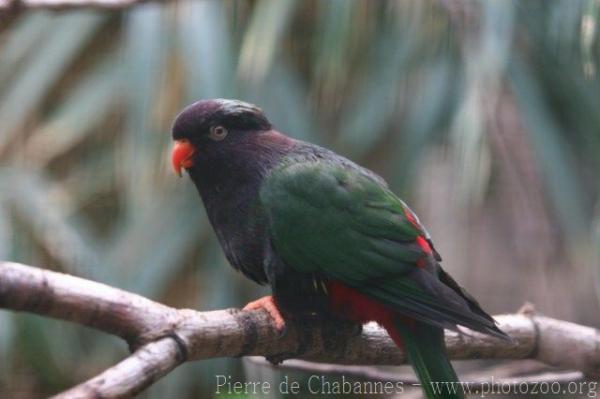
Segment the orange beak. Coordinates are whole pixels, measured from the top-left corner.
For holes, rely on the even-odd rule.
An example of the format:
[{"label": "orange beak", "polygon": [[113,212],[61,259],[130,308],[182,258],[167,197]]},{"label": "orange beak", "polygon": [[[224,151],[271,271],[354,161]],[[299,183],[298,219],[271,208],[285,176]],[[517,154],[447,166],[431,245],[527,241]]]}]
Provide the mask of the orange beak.
[{"label": "orange beak", "polygon": [[178,176],[182,177],[182,168],[189,168],[193,166],[193,162],[192,157],[196,150],[196,149],[189,141],[185,140],[176,140],[172,152],[172,165],[175,172]]}]

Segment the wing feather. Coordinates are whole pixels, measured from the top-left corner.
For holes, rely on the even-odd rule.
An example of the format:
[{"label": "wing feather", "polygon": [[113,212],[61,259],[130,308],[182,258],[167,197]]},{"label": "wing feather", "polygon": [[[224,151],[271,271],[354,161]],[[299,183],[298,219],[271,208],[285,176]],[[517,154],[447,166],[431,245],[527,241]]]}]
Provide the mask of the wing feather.
[{"label": "wing feather", "polygon": [[[399,312],[430,324],[446,328],[456,328],[457,324],[498,336],[494,322],[448,275],[443,282],[439,278],[440,269],[434,257],[439,257],[435,251],[426,252],[417,242],[418,236],[430,241],[430,237],[411,210],[378,179],[374,178],[359,167],[317,159],[309,161],[285,163],[266,178],[261,191],[261,200],[269,216],[271,237],[276,251],[286,264],[299,272],[317,273],[329,279],[336,280],[385,303]],[[427,259],[428,268],[419,267],[419,259]]]}]

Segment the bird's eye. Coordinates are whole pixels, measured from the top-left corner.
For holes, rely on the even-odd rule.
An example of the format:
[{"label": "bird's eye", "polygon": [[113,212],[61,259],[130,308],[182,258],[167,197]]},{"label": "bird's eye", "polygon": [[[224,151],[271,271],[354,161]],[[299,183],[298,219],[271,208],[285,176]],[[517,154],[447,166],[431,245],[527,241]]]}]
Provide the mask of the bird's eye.
[{"label": "bird's eye", "polygon": [[227,136],[228,132],[223,126],[215,126],[210,129],[209,137],[213,140],[216,141],[220,141],[224,139]]}]

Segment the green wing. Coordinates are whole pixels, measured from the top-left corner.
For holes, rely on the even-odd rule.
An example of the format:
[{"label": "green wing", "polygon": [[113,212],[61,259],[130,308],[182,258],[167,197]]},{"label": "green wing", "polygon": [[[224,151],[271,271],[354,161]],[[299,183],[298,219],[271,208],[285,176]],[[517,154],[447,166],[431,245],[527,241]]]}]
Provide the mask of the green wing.
[{"label": "green wing", "polygon": [[[356,165],[315,158],[309,161],[284,163],[267,177],[261,189],[261,201],[269,216],[271,238],[276,251],[286,265],[299,272],[317,273],[329,279],[336,280],[380,301],[406,315],[440,327],[455,328],[457,323],[487,333],[496,328],[492,319],[482,311],[472,298],[464,296],[458,286],[452,287],[439,280],[440,273],[446,276],[430,254],[426,254],[416,241],[417,237],[427,235],[416,220],[410,220],[407,215],[412,213],[403,202],[388,189],[383,182]],[[428,266],[424,268],[417,267],[417,261],[426,257]]]}]

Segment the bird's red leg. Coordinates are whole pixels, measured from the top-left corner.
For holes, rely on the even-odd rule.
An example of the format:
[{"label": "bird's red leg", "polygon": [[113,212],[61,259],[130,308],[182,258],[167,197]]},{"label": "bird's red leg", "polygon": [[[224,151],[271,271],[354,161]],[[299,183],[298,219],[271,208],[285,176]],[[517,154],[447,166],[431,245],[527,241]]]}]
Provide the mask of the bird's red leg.
[{"label": "bird's red leg", "polygon": [[278,331],[282,331],[285,327],[285,322],[272,296],[266,296],[251,302],[246,305],[242,310],[254,310],[263,309],[267,311],[273,320],[275,327]]}]

